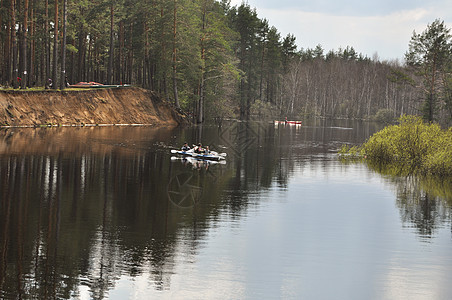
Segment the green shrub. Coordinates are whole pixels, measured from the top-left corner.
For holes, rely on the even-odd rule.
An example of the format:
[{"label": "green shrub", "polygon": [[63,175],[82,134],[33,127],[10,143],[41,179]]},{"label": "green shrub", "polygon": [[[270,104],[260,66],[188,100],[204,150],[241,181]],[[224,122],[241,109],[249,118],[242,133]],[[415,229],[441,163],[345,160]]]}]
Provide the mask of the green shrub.
[{"label": "green shrub", "polygon": [[387,123],[393,123],[395,120],[394,113],[392,110],[388,109],[379,109],[376,114],[372,119],[378,122]]},{"label": "green shrub", "polygon": [[339,151],[338,154],[343,158],[347,158],[347,159],[351,158],[354,159],[358,159],[362,158],[362,151],[360,147],[356,146],[349,147],[348,145],[343,145]]},{"label": "green shrub", "polygon": [[442,176],[452,176],[452,129],[446,130],[442,130],[439,125],[424,123],[420,117],[412,116],[402,116],[398,125],[389,126],[371,136],[365,144],[359,149],[341,149],[340,153],[343,158],[345,153],[349,153],[350,157],[358,153],[363,157],[365,157],[374,164],[396,164],[398,169],[402,167],[410,173],[432,174]]}]

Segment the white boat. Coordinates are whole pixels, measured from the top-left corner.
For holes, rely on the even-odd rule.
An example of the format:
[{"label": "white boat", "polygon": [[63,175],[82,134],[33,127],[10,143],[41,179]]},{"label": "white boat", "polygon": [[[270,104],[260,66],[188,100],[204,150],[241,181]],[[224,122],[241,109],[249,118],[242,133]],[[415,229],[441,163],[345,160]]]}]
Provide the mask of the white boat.
[{"label": "white boat", "polygon": [[206,167],[210,165],[214,165],[218,164],[222,165],[226,164],[226,160],[210,160],[200,159],[189,156],[181,156],[175,157],[177,156],[172,156],[171,159],[173,161],[180,161],[183,163],[189,163],[194,166],[199,167]]},{"label": "white boat", "polygon": [[171,149],[171,153],[191,157],[198,159],[207,160],[211,160],[216,161],[225,160],[226,154],[227,153],[220,153],[213,151],[209,151],[209,153],[197,153],[192,149],[191,149],[187,151]]}]

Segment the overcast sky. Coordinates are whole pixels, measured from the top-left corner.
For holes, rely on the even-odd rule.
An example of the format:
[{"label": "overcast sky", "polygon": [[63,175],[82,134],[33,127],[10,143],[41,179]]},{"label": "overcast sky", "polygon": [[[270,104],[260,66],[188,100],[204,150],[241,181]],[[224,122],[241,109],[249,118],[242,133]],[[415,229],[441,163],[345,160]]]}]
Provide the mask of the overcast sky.
[{"label": "overcast sky", "polygon": [[298,49],[314,48],[318,44],[322,45],[326,52],[332,49],[336,50],[340,47],[353,46],[356,51],[372,58],[376,53],[381,60],[398,59],[402,61],[413,32],[421,33],[431,23],[436,19],[444,20],[448,28],[452,28],[452,0],[382,0],[378,1],[356,0],[237,0],[231,0],[231,6],[239,5],[243,2],[248,3],[252,8],[256,8],[259,18],[268,20],[271,27],[275,26],[282,36],[291,33],[295,35]]}]

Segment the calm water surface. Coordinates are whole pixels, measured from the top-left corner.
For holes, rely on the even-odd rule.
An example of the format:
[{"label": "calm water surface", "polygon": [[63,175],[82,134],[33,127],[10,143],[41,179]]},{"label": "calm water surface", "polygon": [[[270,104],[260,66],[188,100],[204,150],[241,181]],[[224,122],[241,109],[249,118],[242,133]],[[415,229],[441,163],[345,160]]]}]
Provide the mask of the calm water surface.
[{"label": "calm water surface", "polygon": [[[452,188],[445,183],[382,175],[362,163],[345,164],[338,161],[335,152],[343,143],[360,144],[380,127],[374,124],[345,121],[318,121],[298,127],[260,123],[225,123],[221,128],[209,126],[180,129],[137,127],[10,129],[0,131],[0,299],[368,299],[452,299],[452,294]],[[225,165],[185,161],[171,155],[170,149],[185,142],[194,143],[200,141],[228,155]]]}]

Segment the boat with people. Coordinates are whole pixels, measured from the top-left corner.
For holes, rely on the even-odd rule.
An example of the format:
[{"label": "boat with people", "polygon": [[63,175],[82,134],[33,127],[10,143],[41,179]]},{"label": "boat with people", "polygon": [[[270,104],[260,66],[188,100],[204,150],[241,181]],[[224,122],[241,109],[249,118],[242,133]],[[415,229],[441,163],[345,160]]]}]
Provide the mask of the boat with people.
[{"label": "boat with people", "polygon": [[282,124],[297,125],[301,125],[302,123],[302,121],[280,121],[276,120],[275,123],[276,124]]},{"label": "boat with people", "polygon": [[197,153],[192,149],[186,151],[182,150],[178,150],[172,149],[171,152],[173,154],[177,154],[194,158],[198,159],[209,160],[214,160],[218,161],[227,159],[225,158],[227,153],[219,153],[214,151],[210,151],[210,153]]},{"label": "boat with people", "polygon": [[181,150],[172,149],[171,152],[173,154],[177,154],[188,157],[205,160],[211,160],[216,161],[225,160],[227,154],[225,153],[219,153],[215,151],[210,150],[208,146],[204,148],[203,148],[201,144],[196,145],[192,148],[188,147],[187,143],[185,143]]},{"label": "boat with people", "polygon": [[226,164],[226,160],[222,159],[222,160],[201,159],[189,156],[172,156],[170,161],[180,161],[185,164],[190,164],[194,166],[195,167],[207,167],[210,165],[215,165],[219,164],[222,165]]},{"label": "boat with people", "polygon": [[274,120],[275,125],[281,124],[296,125],[301,125],[302,123],[302,121],[294,120],[287,120],[287,116],[284,121],[275,120],[275,122]]}]

